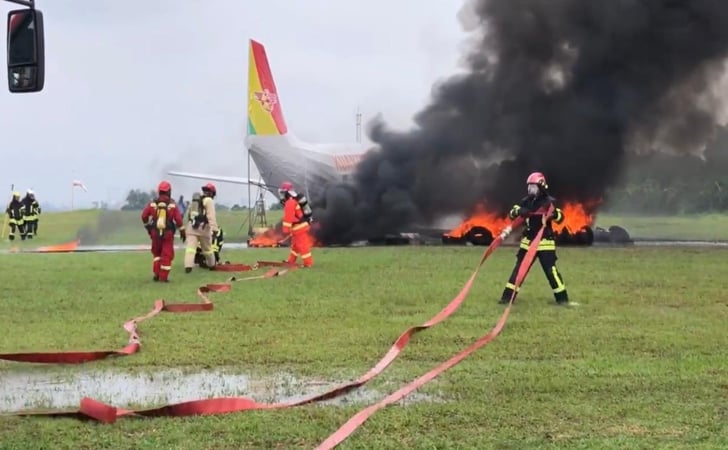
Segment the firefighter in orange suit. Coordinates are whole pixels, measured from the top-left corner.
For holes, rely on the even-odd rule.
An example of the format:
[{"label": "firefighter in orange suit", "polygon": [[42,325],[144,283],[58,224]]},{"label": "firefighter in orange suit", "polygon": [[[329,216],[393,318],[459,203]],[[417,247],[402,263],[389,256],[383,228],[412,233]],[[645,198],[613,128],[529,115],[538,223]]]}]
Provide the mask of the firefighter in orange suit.
[{"label": "firefighter in orange suit", "polygon": [[282,224],[282,233],[291,235],[290,253],[287,262],[290,264],[296,264],[299,255],[303,262],[303,267],[312,267],[313,263],[312,253],[311,255],[312,240],[310,234],[310,226],[312,211],[305,196],[294,192],[292,183],[288,182],[283,182],[279,189],[279,193],[280,199],[284,207],[284,214]]},{"label": "firefighter in orange suit", "polygon": [[151,248],[153,256],[153,281],[169,282],[168,278],[174,256],[174,239],[176,230],[179,229],[182,242],[186,242],[186,234],[181,214],[175,202],[171,197],[171,184],[165,180],[158,184],[158,197],[145,206],[141,215],[141,219],[151,238]]}]

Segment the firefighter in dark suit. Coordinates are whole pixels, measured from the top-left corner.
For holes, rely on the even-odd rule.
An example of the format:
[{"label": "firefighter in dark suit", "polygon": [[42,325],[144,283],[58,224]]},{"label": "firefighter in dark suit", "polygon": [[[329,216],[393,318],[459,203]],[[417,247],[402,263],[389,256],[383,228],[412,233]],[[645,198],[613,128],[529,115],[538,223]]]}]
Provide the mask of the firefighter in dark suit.
[{"label": "firefighter in dark suit", "polygon": [[7,206],[5,212],[8,218],[8,222],[10,230],[9,238],[11,241],[15,241],[16,232],[20,234],[21,240],[25,240],[26,237],[25,226],[22,209],[23,209],[23,204],[21,200],[19,192],[13,192],[11,200]]},{"label": "firefighter in dark suit", "polygon": [[28,189],[26,195],[22,200],[23,207],[22,211],[25,228],[25,234],[28,239],[33,239],[33,237],[37,235],[39,217],[41,213],[41,209],[39,204],[32,189]]},{"label": "firefighter in dark suit", "polygon": [[519,267],[525,256],[530,244],[542,227],[545,227],[542,237],[537,249],[537,257],[552,289],[557,305],[569,305],[569,300],[565,284],[556,264],[557,259],[555,237],[552,223],[560,224],[565,220],[561,208],[555,207],[550,216],[544,217],[551,205],[555,203],[555,199],[548,194],[545,176],[539,172],[533,172],[527,179],[528,195],[512,207],[508,214],[510,218],[524,217],[525,226],[516,259],[516,263],[508,282],[498,303],[507,304],[516,288],[515,283]]}]

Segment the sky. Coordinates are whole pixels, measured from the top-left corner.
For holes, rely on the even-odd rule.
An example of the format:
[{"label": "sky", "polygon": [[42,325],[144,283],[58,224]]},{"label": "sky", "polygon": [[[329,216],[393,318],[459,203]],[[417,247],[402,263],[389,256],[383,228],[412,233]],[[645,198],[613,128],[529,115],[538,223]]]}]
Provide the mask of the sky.
[{"label": "sky", "polygon": [[[433,83],[457,71],[467,36],[457,17],[464,0],[372,0],[362,1],[320,0],[276,0],[254,1],[228,0],[93,0],[36,0],[44,18],[46,70],[44,91],[31,94],[10,94],[5,86],[0,92],[0,133],[3,143],[0,189],[34,190],[40,203],[52,208],[91,207],[97,201],[120,207],[130,188],[154,189],[164,177],[173,183],[173,195],[189,197],[203,182],[164,175],[167,168],[236,176],[247,176],[247,159],[243,143],[246,127],[247,44],[252,37],[265,45],[288,126],[299,138],[316,142],[354,142],[356,134],[356,112],[359,107],[365,123],[379,113],[394,128],[409,128],[412,116],[427,103]],[[247,186],[218,183],[218,203],[247,203]],[[71,188],[74,178],[84,182],[89,192]],[[2,14],[18,6],[4,1]]]}]

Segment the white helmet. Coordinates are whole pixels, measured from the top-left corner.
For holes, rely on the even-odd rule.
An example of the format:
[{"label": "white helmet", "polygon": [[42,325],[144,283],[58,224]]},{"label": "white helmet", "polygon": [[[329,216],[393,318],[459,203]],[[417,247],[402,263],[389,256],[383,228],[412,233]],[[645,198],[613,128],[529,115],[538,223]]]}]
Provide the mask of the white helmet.
[{"label": "white helmet", "polygon": [[27,192],[28,195],[34,195],[34,193],[32,189],[28,189]]}]

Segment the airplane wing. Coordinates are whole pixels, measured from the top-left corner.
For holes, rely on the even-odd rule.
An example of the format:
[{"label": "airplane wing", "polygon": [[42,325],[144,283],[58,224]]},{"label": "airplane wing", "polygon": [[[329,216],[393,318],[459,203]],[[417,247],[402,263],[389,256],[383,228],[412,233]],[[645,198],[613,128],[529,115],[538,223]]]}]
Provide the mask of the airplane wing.
[{"label": "airplane wing", "polygon": [[205,180],[225,182],[236,184],[249,184],[270,190],[274,188],[261,182],[255,181],[248,178],[225,176],[206,174],[185,172],[173,171],[169,171],[168,174],[175,176]]}]

